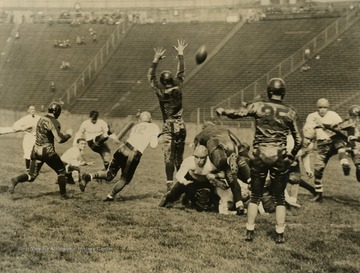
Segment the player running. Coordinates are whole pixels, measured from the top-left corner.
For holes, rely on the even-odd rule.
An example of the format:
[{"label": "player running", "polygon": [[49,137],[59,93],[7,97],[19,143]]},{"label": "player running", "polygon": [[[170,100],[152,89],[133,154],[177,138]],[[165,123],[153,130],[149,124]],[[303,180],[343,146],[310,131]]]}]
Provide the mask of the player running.
[{"label": "player running", "polygon": [[73,146],[76,146],[76,142],[78,138],[84,137],[86,139],[87,143],[91,150],[100,155],[103,161],[105,171],[108,168],[111,157],[111,152],[109,147],[106,142],[108,138],[112,138],[116,143],[120,143],[119,142],[115,135],[107,123],[103,120],[99,118],[99,112],[95,110],[92,110],[89,115],[90,118],[82,122],[78,131],[75,136],[73,143]]},{"label": "player running", "polygon": [[152,122],[152,118],[149,112],[145,111],[140,114],[139,119],[139,123],[132,128],[129,136],[125,143],[122,143],[118,149],[114,154],[107,171],[101,171],[91,174],[83,173],[83,180],[80,184],[80,189],[84,192],[87,183],[93,179],[105,179],[106,181],[110,181],[114,179],[120,169],[122,170],[120,181],[115,184],[110,194],[102,201],[114,201],[115,195],[121,191],[124,187],[130,183],[132,179],[144,151],[149,144],[151,148],[156,148],[158,144],[158,137],[160,130],[158,126]]},{"label": "player running", "polygon": [[66,193],[66,184],[67,180],[66,175],[65,166],[59,155],[55,151],[54,140],[56,139],[59,143],[63,143],[69,140],[72,134],[72,130],[68,129],[65,134],[61,133],[61,126],[58,120],[57,120],[61,113],[61,104],[53,101],[49,106],[47,115],[40,118],[36,128],[36,139],[31,156],[30,169],[29,173],[25,173],[11,179],[9,186],[9,193],[13,195],[15,187],[18,183],[29,182],[33,182],[37,177],[42,166],[45,163],[57,173],[58,177],[57,181],[59,186],[61,196],[64,200],[70,198]]}]

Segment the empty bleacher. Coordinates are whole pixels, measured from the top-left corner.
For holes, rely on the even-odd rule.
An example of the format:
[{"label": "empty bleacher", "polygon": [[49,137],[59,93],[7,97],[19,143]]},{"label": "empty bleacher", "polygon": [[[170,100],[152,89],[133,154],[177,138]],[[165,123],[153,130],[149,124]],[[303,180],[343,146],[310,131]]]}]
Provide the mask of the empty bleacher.
[{"label": "empty bleacher", "polygon": [[360,21],[357,21],[335,41],[322,51],[319,55],[320,59],[312,58],[308,63],[310,70],[304,71],[298,70],[286,78],[288,90],[286,97],[286,101],[297,109],[302,119],[306,118],[307,114],[316,110],[316,103],[317,99],[324,97],[328,99],[333,109],[343,117],[347,116],[347,111],[350,106],[356,104],[360,105],[360,69],[359,67],[360,57],[358,53],[360,46]]},{"label": "empty bleacher", "polygon": [[[47,104],[50,100],[58,98],[88,65],[90,61],[104,44],[116,26],[103,25],[83,25],[72,27],[68,24],[55,24],[51,26],[47,24],[21,24],[18,29],[20,35],[19,39],[13,41],[0,75],[1,90],[0,95],[1,99],[0,106],[4,108],[10,108],[16,110],[23,110],[28,103],[34,103],[37,105]],[[70,40],[71,47],[66,48],[54,47],[54,40]],[[89,33],[90,26],[97,32],[98,42],[93,42]],[[70,62],[70,69],[66,70],[59,69],[63,60]],[[77,45],[75,42],[76,36],[84,37],[85,45]],[[55,82],[56,92],[51,92],[49,89],[51,82]]]},{"label": "empty bleacher", "polygon": [[147,72],[153,59],[154,52],[153,48],[161,46],[167,49],[166,54],[166,58],[160,62],[158,72],[164,69],[168,69],[175,73],[177,66],[176,52],[172,47],[177,44],[177,39],[184,39],[189,43],[184,54],[187,74],[196,66],[194,55],[196,51],[202,44],[206,44],[209,51],[213,50],[226,36],[234,26],[234,24],[222,23],[199,23],[195,24],[187,23],[170,23],[165,25],[159,24],[139,25],[134,25],[102,72],[98,76],[94,83],[70,110],[76,113],[81,113],[89,111],[94,108],[98,108],[109,115],[116,116],[125,116],[136,113],[138,109],[143,109],[151,110],[157,106],[157,100],[147,80]]}]

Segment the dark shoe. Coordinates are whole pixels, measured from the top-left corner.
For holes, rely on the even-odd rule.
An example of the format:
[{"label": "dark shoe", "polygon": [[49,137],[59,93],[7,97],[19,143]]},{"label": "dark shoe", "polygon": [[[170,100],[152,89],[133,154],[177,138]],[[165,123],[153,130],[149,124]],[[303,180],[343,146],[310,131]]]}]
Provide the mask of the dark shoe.
[{"label": "dark shoe", "polygon": [[159,207],[169,207],[169,203],[168,201],[167,194],[165,194],[161,199],[160,204],[159,202]]},{"label": "dark shoe", "polygon": [[83,173],[85,174],[82,174],[82,181],[83,179],[86,183],[91,181],[92,179],[91,175],[87,173]]},{"label": "dark shoe", "polygon": [[114,201],[114,197],[109,194],[101,201],[106,202],[110,202]]},{"label": "dark shoe", "polygon": [[351,168],[349,164],[342,164],[342,166],[343,172],[345,176],[349,176],[350,174],[350,172]]},{"label": "dark shoe", "polygon": [[10,181],[8,188],[8,192],[11,194],[15,193],[14,192],[14,190],[17,184],[16,180],[12,178]]},{"label": "dark shoe", "polygon": [[70,199],[71,197],[65,193],[66,194],[61,194],[61,199],[66,200]]},{"label": "dark shoe", "polygon": [[83,180],[79,182],[79,187],[82,193],[83,191],[84,193],[87,184],[84,180]]},{"label": "dark shoe", "polygon": [[246,234],[245,241],[250,242],[254,241],[253,240],[254,232],[254,230],[246,230]]},{"label": "dark shoe", "polygon": [[317,202],[322,202],[323,200],[323,196],[322,192],[317,192],[315,196],[312,200],[312,201]]},{"label": "dark shoe", "polygon": [[276,243],[279,244],[285,243],[285,240],[283,235],[285,234],[282,233],[276,233],[275,240]]},{"label": "dark shoe", "polygon": [[236,215],[241,216],[245,215],[245,210],[243,206],[239,207],[236,209]]}]

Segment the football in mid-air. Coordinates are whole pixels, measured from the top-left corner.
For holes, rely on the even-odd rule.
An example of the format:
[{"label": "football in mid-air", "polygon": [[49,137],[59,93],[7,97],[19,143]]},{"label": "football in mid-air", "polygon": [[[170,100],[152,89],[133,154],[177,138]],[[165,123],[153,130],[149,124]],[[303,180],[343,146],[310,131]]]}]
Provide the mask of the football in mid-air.
[{"label": "football in mid-air", "polygon": [[203,63],[206,60],[207,56],[207,50],[205,45],[201,45],[203,46],[200,46],[196,53],[195,58],[196,62],[198,65]]}]

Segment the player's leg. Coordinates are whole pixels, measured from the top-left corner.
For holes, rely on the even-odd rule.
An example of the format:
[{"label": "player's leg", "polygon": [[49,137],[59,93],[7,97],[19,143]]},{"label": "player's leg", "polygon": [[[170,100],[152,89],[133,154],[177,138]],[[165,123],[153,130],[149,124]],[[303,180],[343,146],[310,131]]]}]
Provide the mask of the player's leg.
[{"label": "player's leg", "polygon": [[326,144],[324,145],[318,145],[317,150],[315,154],[314,173],[314,180],[316,195],[313,201],[320,202],[322,201],[323,195],[323,187],[322,180],[324,171],[327,164],[332,154],[331,153],[331,146],[330,144]]},{"label": "player's leg", "polygon": [[91,180],[96,179],[103,179],[107,181],[111,181],[115,178],[117,174],[120,169],[121,168],[125,166],[128,156],[127,156],[125,144],[123,144],[123,145],[119,147],[117,151],[115,152],[109,165],[107,170],[101,170],[94,173],[83,173],[82,175],[82,179],[79,184],[80,189],[83,193],[84,192],[87,185]]},{"label": "player's leg", "polygon": [[175,163],[175,141],[173,132],[174,130],[174,123],[172,122],[165,122],[163,126],[163,149],[165,168],[167,191],[170,190],[173,185],[174,181]]},{"label": "player's leg", "polygon": [[253,236],[255,227],[255,223],[258,213],[258,206],[262,198],[265,184],[266,178],[268,172],[268,168],[261,158],[260,154],[260,150],[256,149],[254,151],[254,157],[250,160],[251,172],[251,196],[247,211],[246,235],[245,241],[253,241]]},{"label": "player's leg", "polygon": [[[337,151],[341,167],[345,176],[348,176],[350,173],[351,169],[347,154],[346,143],[339,139],[335,139],[333,144],[334,148]],[[335,150],[334,152],[335,155]]]},{"label": "player's leg", "polygon": [[[103,201],[113,201],[115,197],[124,187],[130,183],[132,179],[137,167],[140,162],[141,157],[141,153],[133,151],[127,151],[127,152],[120,161],[116,163],[121,165],[122,171],[120,180],[115,184],[112,190]],[[113,171],[112,169],[112,163],[111,163],[108,170],[108,176],[105,180],[110,179],[112,180],[115,177],[114,174],[116,175],[116,169],[115,167]]]},{"label": "player's leg", "polygon": [[34,159],[33,158],[30,162],[30,168],[28,173],[24,173],[16,177],[12,178],[11,177],[10,183],[8,189],[9,193],[12,194],[14,193],[14,190],[18,183],[29,182],[33,182],[37,177],[42,166],[44,162]]},{"label": "player's leg", "polygon": [[65,166],[59,155],[56,153],[52,153],[49,157],[45,159],[45,163],[57,173],[58,177],[57,177],[59,188],[60,194],[63,199],[68,199],[69,197],[67,194],[66,190],[67,178],[66,173]]},{"label": "player's leg", "polygon": [[285,241],[283,236],[285,229],[286,207],[285,196],[284,192],[286,188],[287,182],[289,178],[288,171],[286,170],[271,170],[272,174],[274,178],[271,186],[271,190],[274,196],[275,200],[276,207],[275,211],[276,225],[275,229],[276,231],[276,237],[275,239],[276,243],[284,243]]},{"label": "player's leg", "polygon": [[185,148],[186,132],[186,129],[184,124],[183,122],[179,124],[178,123],[176,127],[179,127],[177,131],[177,128],[175,128],[175,149],[174,162],[176,170],[179,170],[181,165],[183,161],[183,157]]}]

